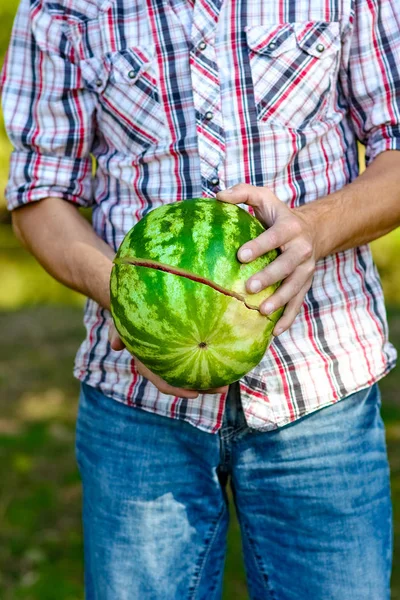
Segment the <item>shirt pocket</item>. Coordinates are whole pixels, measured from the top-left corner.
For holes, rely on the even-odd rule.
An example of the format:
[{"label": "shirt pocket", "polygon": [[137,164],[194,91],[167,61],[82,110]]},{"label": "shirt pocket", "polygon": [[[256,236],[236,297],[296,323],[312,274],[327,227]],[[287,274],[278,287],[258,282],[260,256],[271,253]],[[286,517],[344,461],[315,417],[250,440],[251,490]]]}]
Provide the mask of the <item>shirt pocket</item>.
[{"label": "shirt pocket", "polygon": [[97,95],[96,122],[99,140],[104,140],[108,146],[131,156],[138,156],[147,151],[152,151],[161,143],[168,139],[167,121],[159,90],[154,42],[134,44],[114,50],[110,47],[109,36],[99,20],[80,24],[69,31],[76,48],[84,87]]},{"label": "shirt pocket", "polygon": [[119,128],[121,138],[125,138],[128,147],[135,147],[140,150],[155,146],[167,137],[166,116],[161,103],[156,72],[154,66],[155,55],[151,47],[133,47],[109,54],[106,63],[108,70],[108,79],[101,92],[100,99],[103,126],[109,128],[111,136],[114,129],[114,140],[115,138],[115,131]]},{"label": "shirt pocket", "polygon": [[333,82],[337,69],[340,46],[340,30],[338,22],[307,22],[303,23],[284,23],[272,25],[251,25],[246,27],[246,33],[254,95],[258,118],[260,122],[278,121],[286,127],[296,129],[304,129],[326,119],[332,97]]}]

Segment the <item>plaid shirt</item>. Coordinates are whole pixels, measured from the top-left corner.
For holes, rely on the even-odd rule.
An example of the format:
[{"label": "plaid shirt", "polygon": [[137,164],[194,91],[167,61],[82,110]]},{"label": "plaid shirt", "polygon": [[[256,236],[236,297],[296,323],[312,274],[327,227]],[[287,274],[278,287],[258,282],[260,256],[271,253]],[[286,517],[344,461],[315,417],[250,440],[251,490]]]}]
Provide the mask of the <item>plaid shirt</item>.
[{"label": "plaid shirt", "polygon": [[[162,204],[198,196],[213,196],[218,190],[240,182],[269,187],[284,202],[293,208],[339,190],[358,175],[356,139],[365,143],[368,164],[382,151],[400,148],[400,4],[398,0],[195,0],[21,0],[3,73],[3,105],[7,130],[14,146],[7,196],[10,209],[50,196],[93,208],[93,228],[116,250],[126,233],[144,214]],[[326,257],[318,263],[313,284],[292,327],[273,342],[260,364],[240,381],[242,401],[248,426],[267,431],[288,423],[374,383],[395,365],[395,352],[387,337],[387,325],[380,282],[367,245]],[[137,373],[129,353],[111,351],[107,338],[110,314],[88,299],[84,318],[87,334],[76,358],[75,375],[115,399],[162,415],[182,419],[206,431],[215,432],[221,427],[225,395],[202,395],[195,401],[164,395]],[[97,172],[92,179],[90,154],[97,158]]]}]

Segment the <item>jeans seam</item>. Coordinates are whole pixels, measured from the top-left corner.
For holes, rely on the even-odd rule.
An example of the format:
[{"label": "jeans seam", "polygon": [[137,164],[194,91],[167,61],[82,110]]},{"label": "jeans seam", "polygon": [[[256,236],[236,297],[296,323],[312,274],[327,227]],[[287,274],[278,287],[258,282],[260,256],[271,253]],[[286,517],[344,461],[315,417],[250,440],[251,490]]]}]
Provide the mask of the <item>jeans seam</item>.
[{"label": "jeans seam", "polygon": [[218,518],[213,532],[210,538],[206,544],[206,550],[201,563],[199,571],[197,575],[197,580],[193,588],[192,592],[189,596],[189,600],[195,600],[196,598],[201,579],[207,559],[209,555],[217,534],[219,530],[225,513],[226,507],[224,507],[220,514]]},{"label": "jeans seam", "polygon": [[270,600],[276,600],[276,596],[274,592],[271,587],[268,575],[264,571],[263,567],[259,560],[252,538],[251,538],[247,524],[243,521],[242,535],[245,535],[247,539],[249,548],[252,554],[255,563],[259,570],[259,574],[261,575],[261,579],[263,583],[264,588],[267,593]]}]

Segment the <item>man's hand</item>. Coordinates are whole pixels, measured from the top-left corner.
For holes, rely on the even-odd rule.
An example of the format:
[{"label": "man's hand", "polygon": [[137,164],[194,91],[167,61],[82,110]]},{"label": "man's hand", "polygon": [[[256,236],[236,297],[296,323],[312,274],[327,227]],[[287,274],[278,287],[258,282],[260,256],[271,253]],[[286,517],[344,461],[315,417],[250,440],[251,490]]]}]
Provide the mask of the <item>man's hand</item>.
[{"label": "man's hand", "polygon": [[[204,390],[200,392],[194,390],[190,390],[182,388],[178,388],[170,385],[160,377],[151,371],[141,362],[135,357],[133,357],[137,371],[144,377],[154,384],[161,393],[190,399],[194,399],[198,397],[199,393],[224,393],[228,391],[228,386],[208,390]],[[114,350],[119,351],[123,350],[125,346],[118,334],[114,324],[111,322],[109,329],[109,337],[111,348]]]},{"label": "man's hand", "polygon": [[251,186],[246,184],[239,184],[217,194],[217,199],[234,204],[245,203],[254,208],[256,216],[268,229],[252,241],[246,243],[238,251],[238,259],[245,263],[249,262],[273,249],[281,249],[281,254],[270,265],[250,278],[246,283],[247,291],[255,293],[283,279],[282,284],[273,295],[261,304],[260,313],[267,315],[286,305],[283,315],[274,328],[274,335],[279,335],[290,327],[301,308],[305,296],[311,285],[317,259],[316,232],[309,220],[299,212],[290,209],[273,194],[268,188]]},{"label": "man's hand", "polygon": [[[248,291],[257,291],[249,287],[252,281],[260,281],[260,290],[277,281],[284,280],[281,286],[262,306],[261,311],[267,313],[287,304],[284,314],[275,326],[274,334],[278,335],[289,327],[299,311],[305,296],[311,284],[316,262],[320,259],[329,255],[366,244],[386,234],[400,225],[400,151],[386,151],[379,154],[362,174],[342,189],[292,210],[277,199],[268,188],[240,184],[217,194],[217,199],[235,204],[246,203],[254,208],[257,218],[270,229],[240,249],[238,257],[243,262],[248,262],[274,248],[280,248],[282,254],[263,271],[253,276],[247,284]],[[242,257],[243,250],[249,250],[253,255]]]}]

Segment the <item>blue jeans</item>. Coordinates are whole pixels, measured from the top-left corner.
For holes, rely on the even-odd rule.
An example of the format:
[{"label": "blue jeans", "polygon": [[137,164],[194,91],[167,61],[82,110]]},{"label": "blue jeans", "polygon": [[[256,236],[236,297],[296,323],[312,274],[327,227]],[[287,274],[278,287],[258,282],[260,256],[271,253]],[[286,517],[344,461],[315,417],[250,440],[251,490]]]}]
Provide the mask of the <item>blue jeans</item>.
[{"label": "blue jeans", "polygon": [[222,430],[217,434],[206,433],[186,423],[118,403],[83,383],[77,426],[77,457],[83,482],[84,504],[85,583],[87,600],[213,600],[221,597],[228,517],[227,481],[231,487],[241,530],[243,551],[250,597],[255,600],[389,600],[392,549],[392,533],[389,473],[378,385],[373,386],[281,429],[270,432],[258,432],[247,427],[241,408],[238,386],[230,386]]}]

